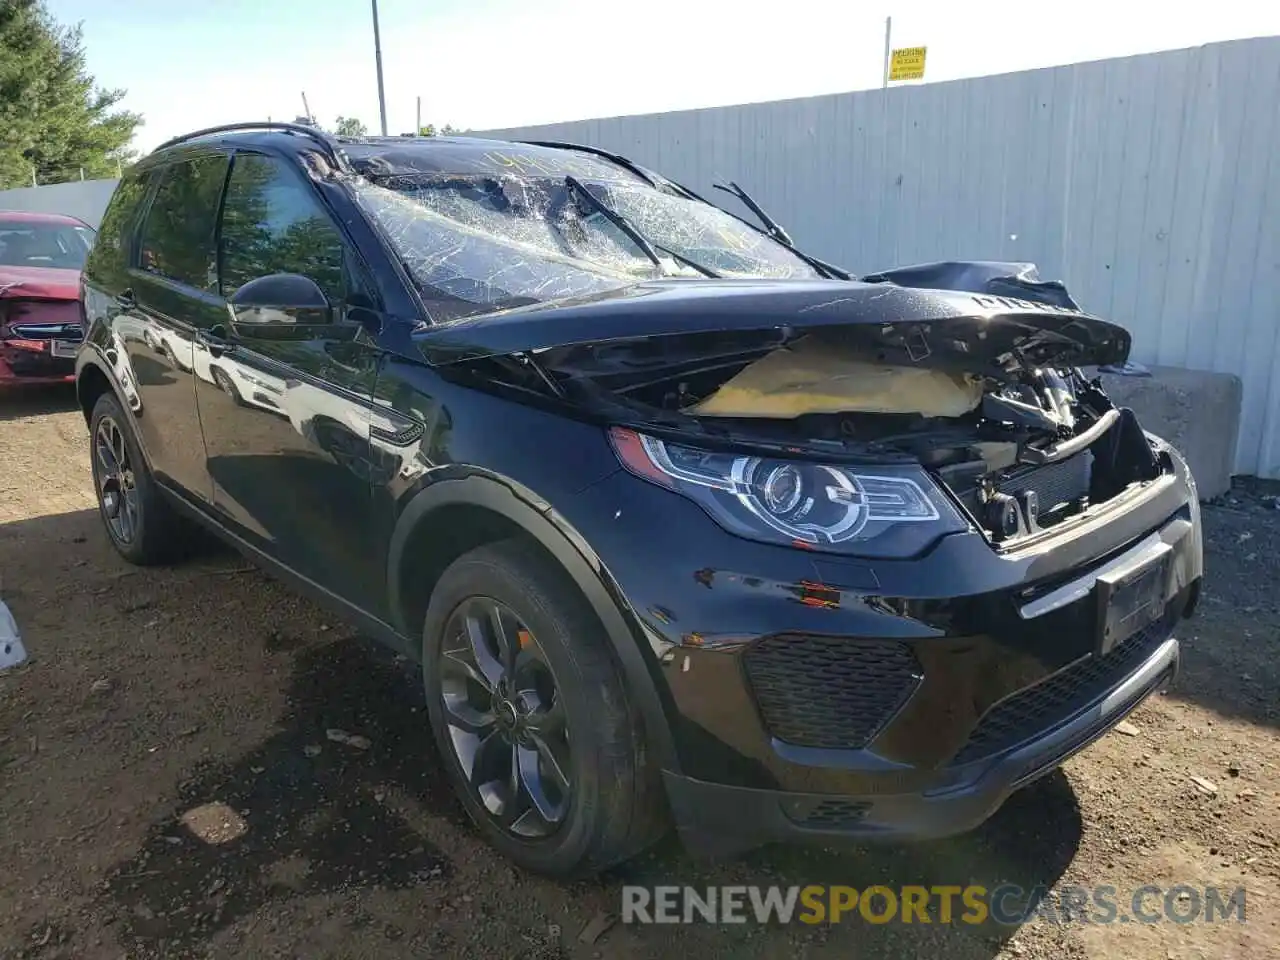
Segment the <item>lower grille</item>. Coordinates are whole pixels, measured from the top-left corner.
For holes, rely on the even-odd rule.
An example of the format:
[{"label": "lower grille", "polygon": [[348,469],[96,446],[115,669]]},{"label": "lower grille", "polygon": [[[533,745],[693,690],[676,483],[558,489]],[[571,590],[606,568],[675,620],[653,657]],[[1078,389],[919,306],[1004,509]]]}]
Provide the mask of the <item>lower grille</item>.
[{"label": "lower grille", "polygon": [[75,358],[52,357],[48,352],[37,352],[30,350],[6,349],[0,341],[0,358],[15,377],[58,377],[74,373]]},{"label": "lower grille", "polygon": [[797,811],[788,815],[791,820],[801,826],[815,828],[846,828],[855,825],[864,819],[872,805],[866,801],[842,799],[821,800],[804,812]]},{"label": "lower grille", "polygon": [[984,716],[950,766],[959,766],[1004,752],[1042,735],[1097,700],[1141,665],[1171,635],[1174,619],[1169,613],[1163,618],[1125,640],[1103,657],[1091,656],[996,704]]},{"label": "lower grille", "polygon": [[894,641],[870,641],[804,636],[778,636],[759,641],[746,652],[744,659],[747,676],[766,725],[774,738],[800,746],[854,750],[866,745],[884,723],[891,718],[916,689],[922,672],[909,647]]}]

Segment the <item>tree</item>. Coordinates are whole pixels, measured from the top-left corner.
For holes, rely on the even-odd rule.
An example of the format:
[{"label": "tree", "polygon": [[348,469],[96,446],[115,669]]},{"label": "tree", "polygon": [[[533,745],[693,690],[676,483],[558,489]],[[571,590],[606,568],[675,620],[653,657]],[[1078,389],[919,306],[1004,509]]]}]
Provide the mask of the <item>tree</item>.
[{"label": "tree", "polygon": [[343,137],[359,138],[367,136],[368,131],[366,125],[357,118],[351,117],[338,116],[335,123],[334,133]]},{"label": "tree", "polygon": [[428,124],[421,127],[419,131],[419,136],[433,136],[437,135],[446,136],[450,136],[457,135],[463,132],[449,124],[446,124],[438,130],[433,124]]},{"label": "tree", "polygon": [[135,154],[128,147],[142,121],[141,114],[115,109],[126,93],[121,89],[99,89],[87,70],[81,28],[59,25],[49,14],[42,0],[0,0],[0,189],[32,184],[33,174],[39,184],[80,178],[115,176],[119,164],[129,162]]}]

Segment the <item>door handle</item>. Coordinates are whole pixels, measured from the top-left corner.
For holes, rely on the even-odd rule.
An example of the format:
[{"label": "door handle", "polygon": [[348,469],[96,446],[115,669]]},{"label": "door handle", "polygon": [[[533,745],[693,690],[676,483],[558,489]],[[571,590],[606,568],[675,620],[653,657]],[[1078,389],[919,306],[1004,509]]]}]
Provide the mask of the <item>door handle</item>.
[{"label": "door handle", "polygon": [[211,355],[216,358],[234,352],[235,344],[228,338],[226,328],[221,324],[216,324],[209,328],[199,330],[198,339],[208,350]]},{"label": "door handle", "polygon": [[130,289],[125,289],[115,296],[115,301],[118,306],[126,310],[131,310],[135,308],[137,304],[133,291]]}]

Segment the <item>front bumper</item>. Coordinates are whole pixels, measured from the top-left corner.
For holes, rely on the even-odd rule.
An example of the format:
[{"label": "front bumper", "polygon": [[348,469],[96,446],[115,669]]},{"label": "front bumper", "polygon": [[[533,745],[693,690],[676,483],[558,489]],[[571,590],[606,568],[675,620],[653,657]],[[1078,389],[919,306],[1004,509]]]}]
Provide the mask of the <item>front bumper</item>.
[{"label": "front bumper", "polygon": [[[694,504],[626,474],[608,477],[581,494],[569,520],[593,546],[650,662],[675,750],[663,770],[673,814],[685,838],[721,850],[783,839],[816,840],[937,837],[971,829],[991,815],[1010,794],[1089,744],[1177,674],[1179,648],[1173,629],[1195,606],[1203,570],[1200,516],[1193,482],[1181,459],[1168,450],[1167,475],[1116,499],[1029,548],[999,552],[977,533],[947,537],[927,554],[909,561],[860,561],[751,543],[723,532]],[[1166,557],[1159,618],[1112,648],[1099,643],[1098,577],[1154,552]]]},{"label": "front bumper", "polygon": [[7,338],[0,340],[0,385],[27,385],[69,383],[75,380],[75,359],[73,354],[59,356],[54,354],[55,349],[68,352],[78,347],[78,342],[68,340]]},{"label": "front bumper", "polygon": [[969,781],[947,789],[942,774],[937,787],[913,793],[858,797],[755,789],[711,783],[666,771],[664,776],[671,812],[688,847],[722,853],[780,841],[806,842],[828,845],[846,841],[937,839],[975,829],[997,811],[1010,794],[1057,768],[1061,763],[1105,734],[1146,698],[1176,678],[1179,662],[1179,642],[1170,635],[1123,681],[1084,708],[1032,740],[991,761]]}]

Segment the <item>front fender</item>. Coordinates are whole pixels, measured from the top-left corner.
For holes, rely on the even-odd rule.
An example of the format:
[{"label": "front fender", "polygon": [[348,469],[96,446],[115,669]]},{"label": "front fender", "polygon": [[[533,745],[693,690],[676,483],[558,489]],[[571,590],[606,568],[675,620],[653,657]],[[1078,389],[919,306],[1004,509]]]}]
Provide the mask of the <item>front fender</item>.
[{"label": "front fender", "polygon": [[601,623],[624,674],[627,687],[643,717],[650,747],[654,750],[663,769],[679,772],[673,741],[656,674],[656,658],[645,655],[646,642],[635,617],[631,616],[621,592],[599,557],[581,535],[543,499],[518,484],[481,475],[439,480],[416,494],[402,512],[393,531],[388,558],[387,579],[396,629],[409,638],[417,632],[403,621],[399,571],[415,529],[437,510],[463,505],[483,508],[505,517],[542,545],[557,561],[579,589]]}]

